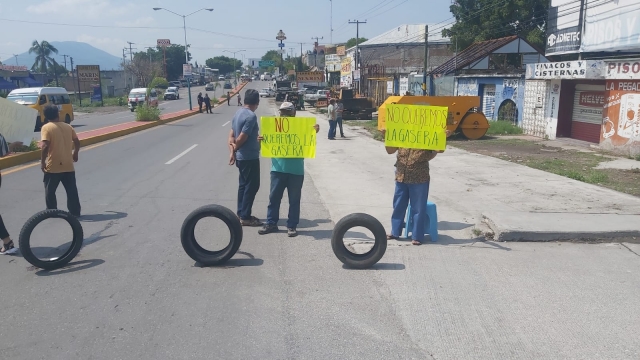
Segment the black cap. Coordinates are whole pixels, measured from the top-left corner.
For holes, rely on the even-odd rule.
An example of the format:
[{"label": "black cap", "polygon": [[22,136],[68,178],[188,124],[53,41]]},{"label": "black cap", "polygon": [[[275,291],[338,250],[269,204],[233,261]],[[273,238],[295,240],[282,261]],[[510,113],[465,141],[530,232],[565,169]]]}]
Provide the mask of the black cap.
[{"label": "black cap", "polygon": [[259,104],[260,97],[258,91],[254,89],[248,89],[245,93],[244,99],[244,103],[248,105],[255,105]]}]

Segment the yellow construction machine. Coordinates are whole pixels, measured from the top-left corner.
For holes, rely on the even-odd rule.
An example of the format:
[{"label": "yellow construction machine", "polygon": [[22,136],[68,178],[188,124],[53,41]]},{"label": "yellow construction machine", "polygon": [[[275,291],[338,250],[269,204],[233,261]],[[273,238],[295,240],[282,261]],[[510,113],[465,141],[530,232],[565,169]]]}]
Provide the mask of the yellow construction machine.
[{"label": "yellow construction machine", "polygon": [[473,96],[391,96],[378,108],[378,129],[385,129],[386,111],[386,106],[390,104],[422,105],[433,106],[441,106],[448,107],[449,112],[447,122],[447,130],[454,132],[460,130],[465,137],[471,140],[479,139],[485,135],[490,126],[488,121],[484,114],[477,109],[480,107],[480,97]]}]

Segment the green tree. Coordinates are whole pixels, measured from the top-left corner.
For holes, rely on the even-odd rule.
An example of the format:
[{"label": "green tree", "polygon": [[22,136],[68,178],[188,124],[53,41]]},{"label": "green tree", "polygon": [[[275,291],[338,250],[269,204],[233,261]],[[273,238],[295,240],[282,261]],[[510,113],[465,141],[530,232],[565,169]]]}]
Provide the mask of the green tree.
[{"label": "green tree", "polygon": [[155,77],[151,82],[149,85],[149,89],[150,88],[167,89],[169,87],[169,83],[168,82],[165,78],[161,77]]},{"label": "green tree", "polygon": [[458,0],[450,6],[450,10],[456,20],[455,24],[449,28],[442,30],[442,35],[451,38],[452,44],[457,44],[458,49],[463,49],[475,42],[482,41],[514,35],[519,35],[534,45],[543,48],[545,43],[546,22],[549,4],[549,0],[513,0],[505,2],[504,0]]},{"label": "green tree", "polygon": [[[161,71],[154,75],[165,74],[167,80],[177,80],[182,77],[183,68],[182,66],[185,62],[185,57],[184,46],[174,44],[170,46],[166,47],[166,70],[167,74],[164,73],[164,67],[163,63],[164,59],[163,49],[161,47],[153,48],[149,48],[144,52],[138,52],[134,54],[134,59],[139,58],[149,60],[149,58],[155,67]],[[191,61],[191,54],[189,53],[189,58]]]},{"label": "green tree", "polygon": [[218,69],[221,74],[226,74],[234,72],[234,70],[242,70],[242,61],[224,56],[217,56],[217,57],[206,59],[206,66],[213,69]]},{"label": "green tree", "polygon": [[32,70],[41,72],[46,74],[48,69],[50,66],[55,68],[54,61],[55,61],[51,55],[55,53],[56,55],[58,52],[58,50],[46,40],[39,42],[36,40],[34,40],[30,49],[29,50],[29,54],[33,53],[36,54],[35,62],[32,67]]},{"label": "green tree", "polygon": [[360,44],[368,40],[367,38],[361,38],[355,39],[357,38],[352,38],[348,40],[345,47],[348,49],[352,47],[356,46],[356,44]]}]

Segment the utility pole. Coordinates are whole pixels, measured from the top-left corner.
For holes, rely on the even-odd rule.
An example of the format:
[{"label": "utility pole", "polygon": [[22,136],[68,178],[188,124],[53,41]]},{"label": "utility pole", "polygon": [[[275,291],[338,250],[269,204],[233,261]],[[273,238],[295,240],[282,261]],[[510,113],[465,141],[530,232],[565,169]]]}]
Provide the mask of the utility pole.
[{"label": "utility pole", "polygon": [[332,21],[332,0],[328,0],[330,1],[330,43],[333,44],[332,39],[333,30]]},{"label": "utility pole", "polygon": [[130,59],[132,62],[132,56],[133,52],[131,51],[133,51],[132,44],[136,44],[134,43],[130,42],[126,42],[129,44],[129,49]]},{"label": "utility pole", "polygon": [[[73,57],[70,56],[70,61],[72,77],[72,81],[75,80],[74,64]],[[81,105],[80,89],[80,86],[79,79],[77,83],[78,88],[77,95],[77,99]]]},{"label": "utility pole", "polygon": [[124,74],[125,90],[127,87],[127,79],[126,62],[126,48],[123,48],[123,68]]},{"label": "utility pole", "polygon": [[63,56],[64,60],[64,66],[66,70],[67,68],[67,60],[66,60],[69,55],[68,55],[62,54],[64,55],[60,55]]},{"label": "utility pole", "polygon": [[423,96],[427,96],[427,75],[429,63],[429,54],[428,33],[428,25],[425,25],[425,50],[424,61],[423,82]]},{"label": "utility pole", "polygon": [[349,20],[349,24],[356,24],[357,31],[356,34],[356,56],[355,63],[356,69],[354,70],[358,70],[360,68],[359,63],[360,58],[359,53],[359,25],[362,24],[367,24],[366,19],[365,21],[361,21],[355,20],[353,21]]},{"label": "utility pole", "polygon": [[316,40],[314,46],[314,52],[315,50],[314,59],[314,67],[317,67],[317,58],[318,54],[317,51],[317,47],[319,44],[319,40],[323,39],[323,37],[314,37],[310,38],[313,40],[314,39]]}]

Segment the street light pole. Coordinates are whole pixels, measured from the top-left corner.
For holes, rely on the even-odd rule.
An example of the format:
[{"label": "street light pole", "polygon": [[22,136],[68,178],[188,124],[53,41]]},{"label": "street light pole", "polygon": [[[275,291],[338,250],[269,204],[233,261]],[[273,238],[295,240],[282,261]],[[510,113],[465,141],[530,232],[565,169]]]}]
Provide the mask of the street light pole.
[{"label": "street light pole", "polygon": [[237,85],[237,79],[236,70],[235,66],[237,61],[236,60],[236,54],[242,52],[247,51],[245,50],[240,50],[233,52],[234,51],[225,50],[222,52],[226,52],[233,53],[234,58],[233,69],[233,75]]},{"label": "street light pole", "polygon": [[[179,14],[167,9],[163,8],[153,8],[154,11],[163,10],[174,14],[183,18],[183,25],[185,44],[185,64],[187,65],[189,64],[188,49],[187,39],[186,24],[186,17],[187,17],[201,11],[206,10],[211,12],[215,9],[212,8],[203,8],[186,15]],[[190,110],[193,110],[192,101],[190,76],[187,79],[188,90],[189,106]]]}]

